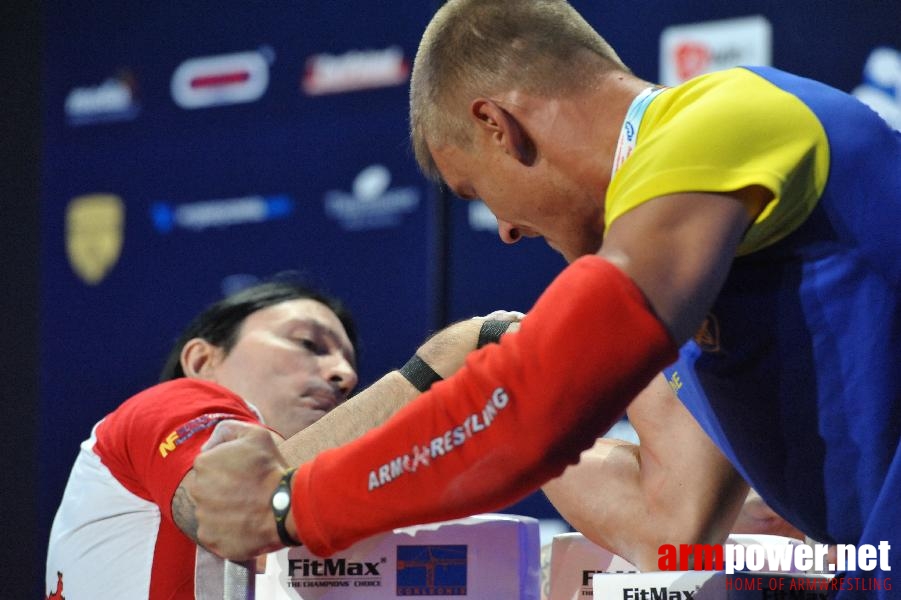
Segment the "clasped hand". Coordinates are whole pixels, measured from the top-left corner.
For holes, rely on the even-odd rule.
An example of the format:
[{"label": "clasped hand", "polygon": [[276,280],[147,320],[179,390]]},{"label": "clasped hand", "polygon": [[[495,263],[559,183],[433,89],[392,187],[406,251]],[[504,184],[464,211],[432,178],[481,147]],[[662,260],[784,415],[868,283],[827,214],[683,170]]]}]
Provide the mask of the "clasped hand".
[{"label": "clasped hand", "polygon": [[224,558],[239,561],[247,560],[282,547],[277,534],[270,502],[270,498],[287,466],[273,439],[272,433],[263,427],[236,421],[220,422],[194,463],[194,477],[185,484],[195,504],[195,513],[198,524],[197,534],[199,542],[206,548]]}]

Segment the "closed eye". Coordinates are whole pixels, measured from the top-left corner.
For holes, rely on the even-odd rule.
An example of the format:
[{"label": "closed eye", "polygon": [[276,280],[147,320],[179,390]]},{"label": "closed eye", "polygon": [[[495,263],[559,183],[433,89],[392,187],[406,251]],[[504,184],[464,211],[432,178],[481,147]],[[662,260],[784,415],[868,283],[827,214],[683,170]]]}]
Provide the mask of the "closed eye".
[{"label": "closed eye", "polygon": [[444,187],[460,199],[465,201],[478,200],[479,198],[475,191],[473,190],[458,188],[456,188],[444,182]]},{"label": "closed eye", "polygon": [[310,352],[314,354],[322,354],[326,353],[325,348],[313,340],[308,338],[300,338],[296,340],[299,345]]}]

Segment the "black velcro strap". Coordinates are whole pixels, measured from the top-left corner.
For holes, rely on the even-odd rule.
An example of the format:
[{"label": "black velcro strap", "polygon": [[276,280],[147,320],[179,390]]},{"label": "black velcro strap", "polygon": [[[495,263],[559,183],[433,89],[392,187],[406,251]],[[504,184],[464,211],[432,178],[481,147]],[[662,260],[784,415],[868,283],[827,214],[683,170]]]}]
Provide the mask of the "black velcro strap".
[{"label": "black velcro strap", "polygon": [[421,392],[425,392],[436,382],[442,380],[441,376],[416,353],[403,365],[399,371],[409,382]]},{"label": "black velcro strap", "polygon": [[510,321],[490,320],[486,320],[482,325],[479,334],[477,348],[480,348],[489,343],[497,343],[502,335],[507,331],[511,323]]}]

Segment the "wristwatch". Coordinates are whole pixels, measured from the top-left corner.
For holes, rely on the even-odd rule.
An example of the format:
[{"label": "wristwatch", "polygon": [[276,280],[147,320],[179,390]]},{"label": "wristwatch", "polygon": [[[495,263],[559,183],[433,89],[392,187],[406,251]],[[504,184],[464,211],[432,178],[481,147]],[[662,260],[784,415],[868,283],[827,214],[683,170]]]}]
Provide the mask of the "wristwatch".
[{"label": "wristwatch", "polygon": [[286,528],[286,520],[291,508],[291,480],[296,468],[293,468],[286,471],[281,478],[277,487],[271,498],[271,505],[279,538],[284,546],[298,546],[302,543],[291,537]]}]

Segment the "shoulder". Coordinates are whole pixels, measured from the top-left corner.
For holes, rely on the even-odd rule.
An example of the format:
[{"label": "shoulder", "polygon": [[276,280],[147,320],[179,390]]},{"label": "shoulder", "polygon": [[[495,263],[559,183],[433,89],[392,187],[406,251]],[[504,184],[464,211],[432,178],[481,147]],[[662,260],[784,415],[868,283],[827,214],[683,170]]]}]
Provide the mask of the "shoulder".
[{"label": "shoulder", "polygon": [[662,92],[648,108],[640,128],[635,150],[612,180],[607,194],[606,227],[624,213],[652,198],[688,192],[729,193],[754,186],[768,190],[773,199],[760,220],[768,218],[783,197],[791,197],[790,205],[782,207],[788,224],[796,224],[808,214],[821,194],[828,174],[829,150],[825,130],[816,115],[799,98],[748,69],[736,68],[702,76]]},{"label": "shoulder", "polygon": [[796,133],[802,128],[816,128],[819,124],[815,114],[796,96],[753,71],[743,68],[733,68],[701,76],[667,90],[648,108],[646,120],[648,129],[656,132],[661,130],[669,135],[683,131],[694,140],[716,139],[725,135],[734,139],[737,135],[759,137],[761,132]]},{"label": "shoulder", "polygon": [[115,431],[140,433],[160,427],[170,427],[206,416],[227,415],[241,415],[256,419],[256,415],[240,397],[228,389],[210,381],[190,378],[180,378],[158,384],[144,390],[129,398],[103,420],[98,427],[98,438]]},{"label": "shoulder", "polygon": [[215,383],[205,380],[183,377],[154,385],[129,398],[113,412],[111,416],[118,414],[133,414],[145,411],[164,411],[168,413],[174,411],[191,410],[201,405],[205,405],[211,402],[225,405],[238,404],[244,404],[240,397],[230,390]]}]

